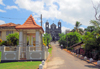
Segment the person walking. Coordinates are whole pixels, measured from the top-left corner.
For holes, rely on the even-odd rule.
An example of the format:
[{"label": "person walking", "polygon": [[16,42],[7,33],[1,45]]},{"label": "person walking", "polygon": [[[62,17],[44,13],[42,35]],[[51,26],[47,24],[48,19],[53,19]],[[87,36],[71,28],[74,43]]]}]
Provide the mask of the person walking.
[{"label": "person walking", "polygon": [[63,45],[61,43],[61,49],[63,49]]}]

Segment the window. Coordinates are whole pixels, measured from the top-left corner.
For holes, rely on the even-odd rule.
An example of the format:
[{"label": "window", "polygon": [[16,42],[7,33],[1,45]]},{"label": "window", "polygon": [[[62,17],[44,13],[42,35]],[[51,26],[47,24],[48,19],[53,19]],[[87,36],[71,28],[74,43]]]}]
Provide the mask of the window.
[{"label": "window", "polygon": [[47,26],[48,28],[48,25]]},{"label": "window", "polygon": [[60,25],[59,26],[60,28]]},{"label": "window", "polygon": [[6,31],[6,35],[8,35],[8,31]]},{"label": "window", "polygon": [[0,37],[1,35],[1,30],[0,32]]},{"label": "window", "polygon": [[12,34],[14,32],[12,31],[6,31],[6,35]]}]

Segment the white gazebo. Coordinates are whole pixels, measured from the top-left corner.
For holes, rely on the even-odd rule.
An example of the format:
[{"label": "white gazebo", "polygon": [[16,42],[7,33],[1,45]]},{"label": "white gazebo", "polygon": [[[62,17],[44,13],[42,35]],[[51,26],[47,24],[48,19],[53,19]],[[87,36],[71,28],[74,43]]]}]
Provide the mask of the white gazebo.
[{"label": "white gazebo", "polygon": [[[37,25],[33,17],[32,16],[31,14],[27,20],[26,20],[24,24],[16,27],[16,30],[19,31],[19,46],[17,46],[16,50],[12,51],[5,51],[6,46],[3,46],[2,49],[2,55],[1,62],[14,61],[19,61],[22,60],[20,61],[24,60],[26,61],[27,60],[45,60],[47,58],[48,54],[48,48],[44,46],[43,47],[42,39],[42,35],[44,32],[43,28],[41,26]],[[29,41],[28,45],[27,42],[27,41]]]}]

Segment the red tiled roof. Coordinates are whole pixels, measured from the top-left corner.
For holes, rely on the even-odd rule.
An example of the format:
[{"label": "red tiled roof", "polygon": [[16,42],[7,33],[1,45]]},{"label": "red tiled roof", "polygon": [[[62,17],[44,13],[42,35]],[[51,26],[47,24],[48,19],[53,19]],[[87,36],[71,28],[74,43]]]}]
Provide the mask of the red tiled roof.
[{"label": "red tiled roof", "polygon": [[15,26],[13,27],[18,26],[21,24],[8,23],[6,24],[4,24],[0,25],[0,27],[8,27]]},{"label": "red tiled roof", "polygon": [[69,47],[75,47],[84,43],[82,42],[84,41],[77,43]]},{"label": "red tiled roof", "polygon": [[37,25],[32,15],[30,15],[23,25],[17,26],[16,25],[16,29],[42,29],[44,33],[44,31],[43,28],[41,26]]}]

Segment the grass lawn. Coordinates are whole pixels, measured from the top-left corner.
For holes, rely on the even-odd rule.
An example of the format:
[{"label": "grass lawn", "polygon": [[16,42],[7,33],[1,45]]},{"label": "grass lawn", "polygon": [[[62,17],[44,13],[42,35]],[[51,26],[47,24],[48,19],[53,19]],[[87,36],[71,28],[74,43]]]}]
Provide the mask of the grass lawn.
[{"label": "grass lawn", "polygon": [[48,49],[48,51],[51,55],[52,52],[52,47]]},{"label": "grass lawn", "polygon": [[[27,62],[14,62],[4,63],[0,63],[0,69],[36,69],[40,66],[38,65],[41,64],[41,61],[31,61],[33,62],[29,61]],[[48,51],[51,55],[52,52],[52,47],[48,49]],[[1,51],[0,53],[0,62],[1,60]]]},{"label": "grass lawn", "polygon": [[32,61],[34,62],[29,61],[27,62],[14,62],[4,63],[0,63],[0,69],[37,69],[39,65],[41,62],[42,61]]},{"label": "grass lawn", "polygon": [[4,63],[0,63],[0,69],[37,69],[39,65],[41,62],[42,61],[32,61],[34,62],[29,61],[27,62],[14,62]]},{"label": "grass lawn", "polygon": [[1,61],[1,51],[0,53],[0,63]]},{"label": "grass lawn", "polygon": [[[41,61],[31,61],[33,62],[29,61],[27,62],[14,62],[4,63],[0,63],[0,69],[36,69],[40,66],[38,65],[41,64]],[[1,51],[0,53],[0,61],[1,59]]]}]

